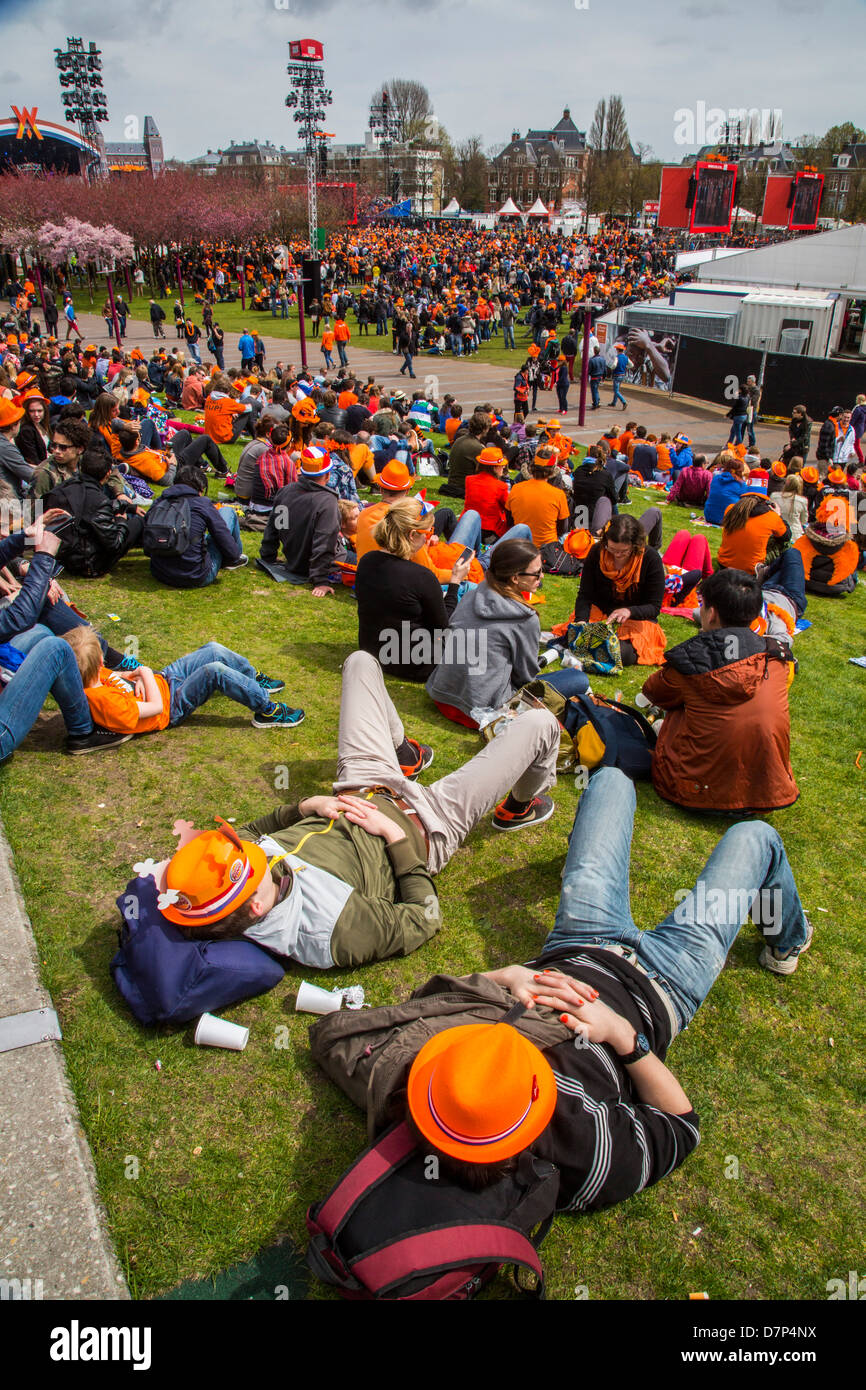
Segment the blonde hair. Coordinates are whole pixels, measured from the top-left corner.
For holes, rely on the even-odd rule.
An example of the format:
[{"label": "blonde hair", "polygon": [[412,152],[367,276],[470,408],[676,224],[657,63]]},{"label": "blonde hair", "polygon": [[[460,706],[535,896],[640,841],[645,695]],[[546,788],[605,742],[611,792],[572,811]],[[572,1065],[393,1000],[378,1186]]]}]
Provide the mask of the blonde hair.
[{"label": "blonde hair", "polygon": [[75,628],[64,634],[64,638],[72,649],[84,688],[94,683],[104,662],[103,652],[97,636],[93,628],[87,625]]},{"label": "blonde hair", "polygon": [[422,504],[419,499],[410,497],[394,502],[385,515],[372,530],[373,540],[385,551],[403,559],[408,559],[412,554],[410,536],[413,531],[421,531],[433,529],[433,512],[424,517]]},{"label": "blonde hair", "polygon": [[792,494],[803,495],[803,481],[801,477],[798,473],[794,473],[786,478],[781,493],[790,495]]}]

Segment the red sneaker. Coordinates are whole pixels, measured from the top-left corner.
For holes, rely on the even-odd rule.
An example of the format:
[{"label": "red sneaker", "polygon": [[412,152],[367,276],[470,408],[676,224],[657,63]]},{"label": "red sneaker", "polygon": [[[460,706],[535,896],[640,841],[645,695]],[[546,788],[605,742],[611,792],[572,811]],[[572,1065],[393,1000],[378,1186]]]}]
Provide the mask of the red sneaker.
[{"label": "red sneaker", "polygon": [[401,773],[410,780],[416,780],[424,770],[430,766],[434,760],[434,752],[432,747],[421,744],[412,738],[406,740],[412,748],[418,750],[418,756],[416,761],[409,765],[401,764]]},{"label": "red sneaker", "polygon": [[555,804],[550,796],[543,794],[534,798],[529,806],[522,813],[507,811],[505,801],[501,803],[495,809],[492,821],[493,828],[500,831],[512,831],[519,830],[527,826],[540,824],[546,821],[553,815]]}]

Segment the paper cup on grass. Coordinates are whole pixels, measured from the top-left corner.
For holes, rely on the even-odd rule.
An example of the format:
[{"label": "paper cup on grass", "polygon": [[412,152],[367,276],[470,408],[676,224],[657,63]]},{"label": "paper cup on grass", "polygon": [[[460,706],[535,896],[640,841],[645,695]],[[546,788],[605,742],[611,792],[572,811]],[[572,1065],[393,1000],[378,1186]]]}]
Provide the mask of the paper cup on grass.
[{"label": "paper cup on grass", "polygon": [[302,980],[296,999],[296,1011],[301,1011],[324,1014],[340,1010],[343,1000],[342,991],[333,993]]},{"label": "paper cup on grass", "polygon": [[205,1012],[199,1019],[194,1036],[195,1043],[200,1046],[211,1046],[240,1051],[245,1049],[249,1035],[249,1029]]}]

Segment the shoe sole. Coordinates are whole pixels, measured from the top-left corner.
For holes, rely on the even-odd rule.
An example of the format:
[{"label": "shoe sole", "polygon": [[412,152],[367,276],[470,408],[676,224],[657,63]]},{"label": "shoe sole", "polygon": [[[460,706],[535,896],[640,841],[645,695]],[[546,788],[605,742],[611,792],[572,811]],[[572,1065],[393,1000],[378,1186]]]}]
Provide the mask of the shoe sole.
[{"label": "shoe sole", "polygon": [[69,756],[81,756],[93,753],[109,751],[131,740],[134,735],[128,734],[120,737],[110,744],[101,745],[97,745],[85,748],[67,749],[66,751]]},{"label": "shoe sole", "polygon": [[539,825],[544,823],[551,818],[555,810],[555,804],[552,804],[548,811],[543,815],[536,816],[529,820],[506,824],[500,823],[494,818],[492,822],[493,828],[498,831],[504,833],[517,831]]},{"label": "shoe sole", "polygon": [[259,722],[254,718],[251,722],[253,727],[267,730],[297,728],[304,720],[306,715],[302,715],[300,719],[296,720],[291,723],[285,722],[267,722],[263,723]]}]

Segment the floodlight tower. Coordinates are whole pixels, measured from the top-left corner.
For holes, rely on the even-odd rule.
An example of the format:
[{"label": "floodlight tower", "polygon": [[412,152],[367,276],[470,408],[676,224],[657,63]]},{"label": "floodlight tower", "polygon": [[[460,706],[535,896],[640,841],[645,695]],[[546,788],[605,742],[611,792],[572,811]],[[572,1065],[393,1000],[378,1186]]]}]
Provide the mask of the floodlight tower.
[{"label": "floodlight tower", "polygon": [[400,178],[398,169],[391,173],[391,151],[400,134],[400,120],[389,92],[387,88],[383,88],[380,99],[372,101],[370,109],[369,128],[378,139],[383,153],[385,194],[396,202],[399,198],[400,186]]},{"label": "floodlight tower", "polygon": [[292,83],[292,90],[286,98],[286,105],[294,110],[294,120],[305,152],[309,233],[311,254],[315,259],[319,250],[317,234],[317,176],[322,144],[320,130],[325,118],[325,108],[333,103],[332,91],[325,88],[323,68],[315,65],[323,63],[323,45],[315,40],[308,39],[289,42],[291,62],[286,69]]},{"label": "floodlight tower", "polygon": [[99,135],[98,124],[108,120],[106,97],[103,89],[101,52],[92,40],[86,50],[82,38],[67,38],[67,50],[55,49],[55,64],[59,71],[61,92],[66,120],[77,124],[82,140],[98,154],[87,164],[87,177],[91,181],[101,173],[103,161],[99,153]]}]

